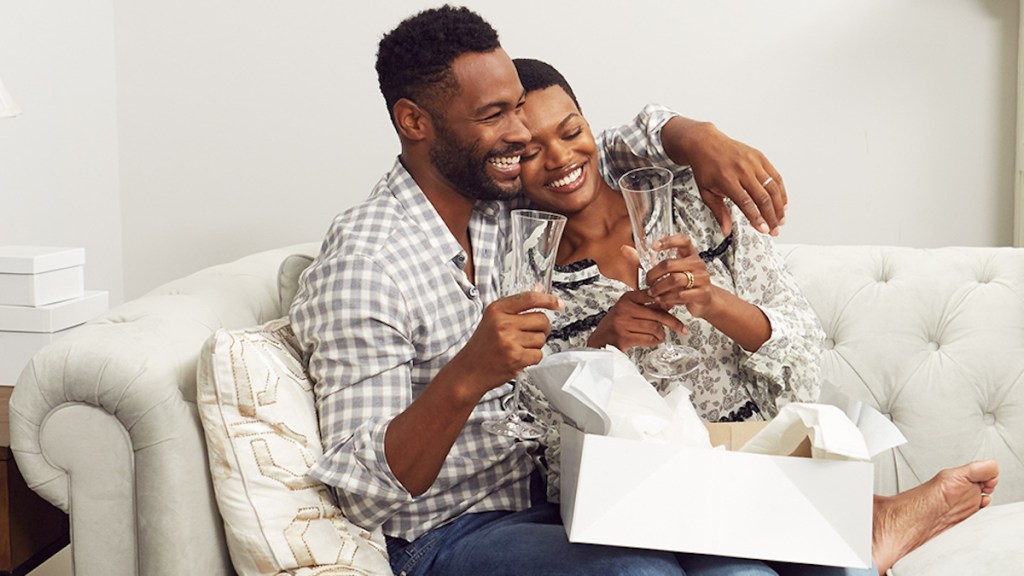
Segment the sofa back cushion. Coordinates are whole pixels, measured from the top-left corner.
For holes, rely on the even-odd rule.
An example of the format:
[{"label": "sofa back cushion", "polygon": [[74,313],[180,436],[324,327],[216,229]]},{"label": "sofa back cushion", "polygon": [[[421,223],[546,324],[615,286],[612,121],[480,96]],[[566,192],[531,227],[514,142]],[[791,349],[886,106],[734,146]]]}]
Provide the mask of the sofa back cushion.
[{"label": "sofa back cushion", "polygon": [[348,522],[338,507],[329,488],[305,474],[322,453],[312,385],[304,373],[298,346],[286,317],[252,329],[218,330],[205,345],[200,358],[197,379],[197,402],[206,437],[210,467],[218,506],[224,522],[229,552],[236,570],[241,576],[287,574],[391,574],[382,533],[378,529],[371,533]]},{"label": "sofa back cushion", "polygon": [[278,277],[278,296],[281,309],[285,315],[288,315],[291,304],[298,290],[298,285],[301,274],[312,263],[313,257],[307,254],[297,253],[289,256],[283,260],[279,268]]},{"label": "sofa back cushion", "polygon": [[907,437],[908,443],[875,458],[876,490],[883,495],[906,490],[928,479],[940,470],[976,459],[995,458],[1000,464],[1000,482],[992,500],[1000,503],[1024,500],[1024,363],[1024,249],[988,247],[951,247],[924,249],[902,247],[781,245],[780,251],[822,323],[826,336],[821,376],[851,396],[866,401],[888,416]]}]

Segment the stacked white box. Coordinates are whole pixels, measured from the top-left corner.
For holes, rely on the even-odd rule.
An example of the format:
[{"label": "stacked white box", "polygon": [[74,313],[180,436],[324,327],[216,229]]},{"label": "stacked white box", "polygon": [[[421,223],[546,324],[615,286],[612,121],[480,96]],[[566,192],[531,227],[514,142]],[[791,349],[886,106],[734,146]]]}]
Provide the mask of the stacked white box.
[{"label": "stacked white box", "polygon": [[0,251],[0,305],[33,306],[40,306],[83,296],[84,291],[84,268],[85,257],[83,248],[69,248],[30,246],[1,246]]},{"label": "stacked white box", "polygon": [[84,291],[84,270],[85,256],[83,248],[28,246],[0,246],[0,385],[13,385],[23,369],[37,351],[77,326],[105,311],[108,306],[108,293],[104,291]]}]

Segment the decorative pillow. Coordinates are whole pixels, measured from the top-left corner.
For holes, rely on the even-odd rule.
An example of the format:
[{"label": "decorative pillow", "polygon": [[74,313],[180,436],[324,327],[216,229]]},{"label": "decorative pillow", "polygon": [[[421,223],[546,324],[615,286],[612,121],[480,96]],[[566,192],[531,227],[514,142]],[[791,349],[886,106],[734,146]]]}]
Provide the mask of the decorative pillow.
[{"label": "decorative pillow", "polygon": [[370,533],[345,520],[329,488],[305,474],[322,453],[311,382],[304,373],[298,344],[285,317],[253,329],[217,331],[204,346],[197,374],[197,402],[206,437],[210,465],[216,498],[225,526],[229,552],[238,575],[315,574],[391,575],[384,539],[380,529]]},{"label": "decorative pillow", "polygon": [[303,254],[293,254],[284,259],[279,267],[278,276],[278,285],[279,301],[281,308],[283,314],[287,315],[297,292],[299,279],[301,274],[313,261],[313,257]]}]

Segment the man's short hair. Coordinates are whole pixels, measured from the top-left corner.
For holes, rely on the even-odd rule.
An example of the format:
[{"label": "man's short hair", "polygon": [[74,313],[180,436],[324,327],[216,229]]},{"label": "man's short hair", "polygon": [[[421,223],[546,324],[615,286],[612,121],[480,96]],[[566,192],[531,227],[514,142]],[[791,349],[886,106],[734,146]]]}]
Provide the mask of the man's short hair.
[{"label": "man's short hair", "polygon": [[560,72],[548,63],[539,60],[526,58],[518,58],[513,60],[521,82],[526,93],[544,89],[553,86],[559,86],[566,92],[580,111],[582,110],[572,89],[568,82]]},{"label": "man's short hair", "polygon": [[413,101],[433,115],[440,111],[441,102],[458,91],[458,86],[451,70],[452,63],[460,55],[471,52],[488,53],[500,47],[497,31],[478,14],[464,7],[446,6],[425,10],[405,20],[382,38],[379,44],[376,63],[379,85],[387,106],[389,118],[396,102],[403,98]]}]

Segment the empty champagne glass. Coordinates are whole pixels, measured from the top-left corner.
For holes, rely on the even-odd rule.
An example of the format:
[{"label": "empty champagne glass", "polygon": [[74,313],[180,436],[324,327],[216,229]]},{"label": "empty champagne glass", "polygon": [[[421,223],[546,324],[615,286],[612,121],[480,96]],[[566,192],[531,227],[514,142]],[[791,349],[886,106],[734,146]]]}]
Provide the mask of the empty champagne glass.
[{"label": "empty champagne glass", "polygon": [[[506,295],[516,294],[527,291],[546,293],[550,292],[552,273],[557,253],[557,249],[566,220],[563,215],[537,210],[513,210],[511,214],[511,268],[506,287]],[[522,373],[516,379],[511,400],[504,417],[499,420],[483,422],[482,427],[489,432],[525,440],[539,439],[545,431],[540,425],[523,420],[519,406]]]},{"label": "empty champagne glass", "polygon": [[[643,272],[640,276],[640,287],[646,287],[646,273],[661,261],[676,256],[676,251],[672,249],[657,251],[652,246],[656,241],[672,235],[674,226],[672,187],[673,175],[670,170],[659,167],[643,167],[628,172],[619,178],[619,186],[627,205],[632,225],[635,246],[639,256]],[[699,357],[696,349],[678,343],[675,331],[670,331],[664,343],[646,355],[642,363],[646,374],[659,378],[667,378],[685,374],[696,368]]]}]

